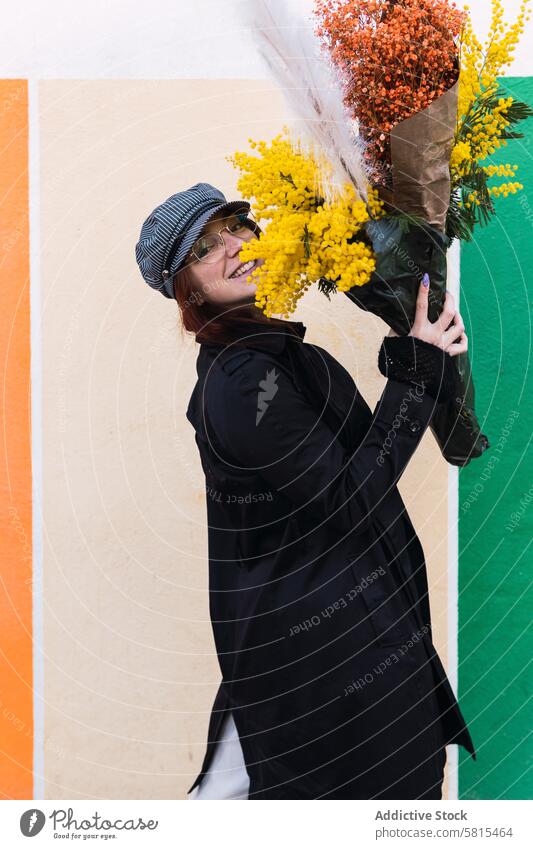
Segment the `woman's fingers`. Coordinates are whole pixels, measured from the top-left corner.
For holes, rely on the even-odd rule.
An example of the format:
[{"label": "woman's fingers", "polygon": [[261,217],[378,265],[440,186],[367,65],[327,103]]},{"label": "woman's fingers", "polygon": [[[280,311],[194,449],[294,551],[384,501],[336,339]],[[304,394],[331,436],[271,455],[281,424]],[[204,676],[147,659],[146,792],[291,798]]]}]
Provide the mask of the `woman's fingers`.
[{"label": "woman's fingers", "polygon": [[443,332],[441,341],[442,347],[446,350],[449,345],[458,341],[464,332],[464,325],[460,313],[456,311],[451,325],[448,330]]},{"label": "woman's fingers", "polygon": [[428,307],[429,285],[429,275],[424,274],[419,286],[416,303],[415,319],[409,335],[416,336],[424,327],[428,318]]},{"label": "woman's fingers", "polygon": [[452,356],[466,352],[468,344],[461,315],[455,308],[455,301],[453,295],[447,291],[441,313],[435,322],[430,322],[428,316],[429,292],[429,277],[426,273],[420,283],[417,295],[415,319],[409,335],[416,336],[437,346],[446,351]]},{"label": "woman's fingers", "polygon": [[442,332],[446,331],[452,321],[457,313],[455,306],[455,301],[451,293],[447,291],[446,293],[442,312],[437,320],[440,328]]},{"label": "woman's fingers", "polygon": [[452,357],[462,353],[466,353],[468,349],[468,338],[464,331],[458,341],[453,343],[449,345],[446,351]]}]

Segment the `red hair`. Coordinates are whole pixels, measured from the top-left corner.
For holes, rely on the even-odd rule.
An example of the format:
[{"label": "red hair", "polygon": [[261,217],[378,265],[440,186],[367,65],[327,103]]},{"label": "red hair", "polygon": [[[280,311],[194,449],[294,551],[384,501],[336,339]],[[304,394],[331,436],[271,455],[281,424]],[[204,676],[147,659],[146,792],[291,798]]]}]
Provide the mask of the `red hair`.
[{"label": "red hair", "polygon": [[199,295],[188,266],[177,272],[174,278],[174,294],[180,310],[182,325],[186,331],[195,335],[197,341],[215,344],[228,344],[232,342],[248,328],[253,334],[253,325],[259,322],[269,326],[274,329],[280,326],[295,332],[289,323],[281,319],[269,318],[257,307],[253,304],[247,304],[230,310],[226,308],[220,309],[217,305],[205,301],[200,304]]}]

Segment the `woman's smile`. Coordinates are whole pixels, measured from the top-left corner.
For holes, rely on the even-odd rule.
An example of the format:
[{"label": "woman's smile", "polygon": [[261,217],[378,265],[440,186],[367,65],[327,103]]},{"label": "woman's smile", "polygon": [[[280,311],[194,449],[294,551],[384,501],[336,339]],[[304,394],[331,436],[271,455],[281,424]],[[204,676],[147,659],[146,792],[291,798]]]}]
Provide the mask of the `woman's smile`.
[{"label": "woman's smile", "polygon": [[230,279],[242,276],[248,272],[251,272],[253,268],[255,268],[257,264],[257,260],[251,260],[244,263],[240,263],[236,270],[229,275]]}]

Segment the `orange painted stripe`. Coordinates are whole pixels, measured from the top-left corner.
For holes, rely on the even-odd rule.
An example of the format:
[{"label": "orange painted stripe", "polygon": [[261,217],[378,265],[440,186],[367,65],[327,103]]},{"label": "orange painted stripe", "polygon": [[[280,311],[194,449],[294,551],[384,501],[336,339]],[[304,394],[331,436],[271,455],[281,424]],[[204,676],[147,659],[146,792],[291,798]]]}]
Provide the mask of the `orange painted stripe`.
[{"label": "orange painted stripe", "polygon": [[0,798],[31,799],[33,794],[32,585],[32,477],[31,473],[29,227],[28,140],[28,86],[26,80],[0,80],[0,345],[2,429],[0,433],[0,485],[1,489],[0,536]]}]

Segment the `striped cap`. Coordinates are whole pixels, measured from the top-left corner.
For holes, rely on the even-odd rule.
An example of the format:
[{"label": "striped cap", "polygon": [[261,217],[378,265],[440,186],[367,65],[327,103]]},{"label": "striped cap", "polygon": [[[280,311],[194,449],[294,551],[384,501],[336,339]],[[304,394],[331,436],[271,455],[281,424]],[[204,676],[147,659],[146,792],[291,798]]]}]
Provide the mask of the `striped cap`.
[{"label": "striped cap", "polygon": [[187,189],[171,196],[153,210],[142,225],[140,236],[135,248],[136,259],[144,279],[149,286],[160,291],[166,298],[174,298],[173,277],[187,256],[193,244],[200,235],[203,227],[216,213],[229,214],[239,209],[250,210],[250,204],[243,200],[227,202],[223,193],[215,187],[207,183],[198,183]]}]

